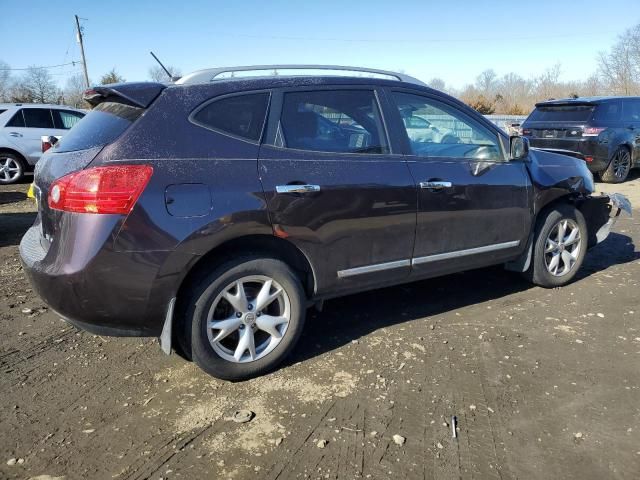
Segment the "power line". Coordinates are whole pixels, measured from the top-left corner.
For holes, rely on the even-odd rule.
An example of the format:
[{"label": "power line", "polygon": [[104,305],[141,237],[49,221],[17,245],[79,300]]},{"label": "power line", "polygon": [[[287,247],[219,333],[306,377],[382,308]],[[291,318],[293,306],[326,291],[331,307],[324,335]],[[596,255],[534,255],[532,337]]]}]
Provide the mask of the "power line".
[{"label": "power line", "polygon": [[55,65],[41,66],[33,66],[21,68],[0,68],[0,71],[23,71],[33,69],[43,69],[56,68],[71,65],[75,66],[76,64],[80,64],[83,62],[77,61],[72,61],[72,62]]}]

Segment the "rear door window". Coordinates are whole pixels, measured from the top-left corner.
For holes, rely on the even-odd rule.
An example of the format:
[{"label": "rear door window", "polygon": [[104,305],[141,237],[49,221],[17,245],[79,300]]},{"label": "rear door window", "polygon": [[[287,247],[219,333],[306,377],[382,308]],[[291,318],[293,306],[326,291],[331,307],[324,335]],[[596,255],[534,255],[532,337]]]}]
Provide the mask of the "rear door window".
[{"label": "rear door window", "polygon": [[617,101],[613,101],[611,102],[607,102],[597,105],[594,112],[593,119],[595,121],[605,123],[614,123],[620,121],[621,118],[622,108],[621,102]]},{"label": "rear door window", "polygon": [[350,90],[336,91],[323,90],[319,91],[290,92],[284,94],[277,146],[296,149],[326,152],[361,154],[385,154],[389,152],[377,99],[373,91],[367,90]]},{"label": "rear door window", "polygon": [[531,121],[552,122],[561,122],[565,121],[576,122],[583,122],[588,121],[591,117],[595,107],[594,105],[555,105],[551,106],[546,106],[536,107],[527,120]]},{"label": "rear door window", "polygon": [[56,146],[56,151],[62,152],[87,149],[111,143],[115,140],[136,120],[145,112],[143,108],[127,105],[115,102],[104,102],[99,104],[91,111],[68,132],[62,138]]},{"label": "rear door window", "polygon": [[636,123],[640,123],[640,100],[633,99],[623,100],[623,114],[624,120],[629,122]]},{"label": "rear door window", "polygon": [[85,116],[82,113],[68,110],[56,110],[52,110],[54,124],[56,129],[65,129],[67,130],[71,128],[81,120]]},{"label": "rear door window", "polygon": [[214,100],[199,108],[192,116],[192,121],[197,125],[229,135],[254,142],[260,142],[265,122],[270,95],[268,92],[237,95]]},{"label": "rear door window", "polygon": [[23,128],[25,127],[25,123],[22,109],[19,109],[13,116],[6,125],[6,127]]},{"label": "rear door window", "polygon": [[25,124],[27,128],[47,128],[52,129],[54,128],[54,124],[52,116],[50,109],[32,108],[24,108],[23,112]]}]

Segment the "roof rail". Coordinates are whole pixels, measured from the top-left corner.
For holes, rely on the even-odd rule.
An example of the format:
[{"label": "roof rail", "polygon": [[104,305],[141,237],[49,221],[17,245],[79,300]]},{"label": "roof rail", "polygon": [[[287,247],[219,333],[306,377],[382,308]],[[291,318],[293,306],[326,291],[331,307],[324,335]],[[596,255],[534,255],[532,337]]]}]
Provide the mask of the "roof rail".
[{"label": "roof rail", "polygon": [[[399,81],[425,86],[425,83],[413,77],[401,73],[383,70],[358,67],[341,66],[333,65],[305,65],[285,64],[283,65],[259,65],[249,66],[223,67],[199,70],[186,75],[179,79],[175,84],[188,84],[207,83],[216,80],[217,77],[224,73],[231,73],[232,75],[237,72],[265,71],[276,72],[279,70],[316,70],[339,71],[365,73],[390,77]],[[270,74],[265,75],[270,77]]]}]

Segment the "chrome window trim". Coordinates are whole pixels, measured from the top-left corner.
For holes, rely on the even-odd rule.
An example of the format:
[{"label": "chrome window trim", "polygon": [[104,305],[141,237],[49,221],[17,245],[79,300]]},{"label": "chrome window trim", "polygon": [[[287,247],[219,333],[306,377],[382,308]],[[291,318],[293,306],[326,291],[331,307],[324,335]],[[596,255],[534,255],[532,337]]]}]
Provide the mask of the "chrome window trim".
[{"label": "chrome window trim", "polygon": [[411,264],[410,259],[405,259],[407,260],[402,260],[370,265],[359,267],[343,270],[337,272],[338,278],[345,278],[357,275],[376,272],[391,269],[410,266]]},{"label": "chrome window trim", "polygon": [[489,245],[467,249],[448,252],[420,257],[416,257],[412,259],[412,265],[416,265],[454,258],[457,258],[470,255],[517,247],[520,243],[519,239],[515,241],[512,241]]}]

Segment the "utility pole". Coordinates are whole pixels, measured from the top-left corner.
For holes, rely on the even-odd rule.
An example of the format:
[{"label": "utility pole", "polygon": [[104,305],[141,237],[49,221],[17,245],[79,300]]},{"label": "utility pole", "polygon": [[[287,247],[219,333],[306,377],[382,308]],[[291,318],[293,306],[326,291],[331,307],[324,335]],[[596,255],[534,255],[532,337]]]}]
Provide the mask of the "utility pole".
[{"label": "utility pole", "polygon": [[80,46],[81,53],[84,73],[85,81],[87,89],[91,88],[90,87],[89,79],[88,75],[87,66],[84,49],[83,42],[83,36],[81,28],[79,23],[79,19],[78,15],[75,15],[75,18],[77,30],[77,35]]}]

